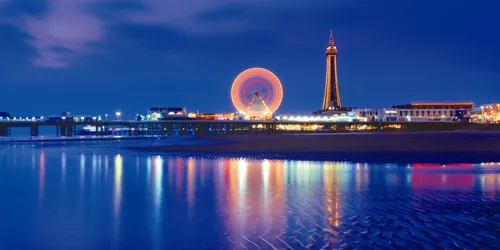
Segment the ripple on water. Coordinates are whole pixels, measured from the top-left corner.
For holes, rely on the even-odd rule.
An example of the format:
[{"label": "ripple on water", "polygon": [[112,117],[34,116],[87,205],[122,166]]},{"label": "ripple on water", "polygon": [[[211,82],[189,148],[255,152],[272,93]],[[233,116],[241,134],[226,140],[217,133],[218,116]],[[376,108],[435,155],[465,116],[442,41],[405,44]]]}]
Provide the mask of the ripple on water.
[{"label": "ripple on water", "polygon": [[[56,219],[44,224],[43,218],[22,214],[17,208],[0,214],[0,220],[18,216],[11,224],[24,229],[36,224],[39,234],[58,233],[50,239],[56,241],[65,231],[49,230],[56,221],[61,229],[77,225],[100,225],[93,228],[113,240],[115,236],[100,227],[102,221],[108,221],[133,239],[138,239],[134,246],[146,246],[152,248],[159,246],[185,248],[194,246],[211,249],[472,249],[480,248],[493,249],[500,244],[500,168],[473,167],[458,169],[440,167],[427,170],[417,170],[407,166],[310,161],[274,160],[262,160],[262,155],[240,158],[233,158],[219,154],[154,154],[115,148],[77,147],[65,148],[49,147],[44,149],[20,146],[15,148],[8,148],[0,154],[0,163],[6,163],[0,170],[0,182],[10,188],[0,190],[0,197],[4,197],[5,204],[18,204],[35,197],[37,213]],[[192,238],[182,239],[177,236],[196,227],[200,227]],[[11,196],[6,190],[17,190],[25,192],[22,198]],[[86,240],[88,229],[74,233]],[[30,218],[37,218],[37,224],[31,223]],[[21,212],[28,208],[19,204]],[[129,216],[113,214],[121,211]],[[78,218],[85,218],[84,222],[78,223]],[[50,245],[47,239],[40,244]],[[27,223],[16,223],[26,218]],[[118,242],[129,242],[125,237]],[[0,249],[3,238],[0,232]],[[137,231],[147,231],[146,236]],[[206,232],[210,237],[200,237]],[[112,214],[106,218],[106,210]]]},{"label": "ripple on water", "polygon": [[[255,230],[262,221],[257,220],[249,227],[255,229],[246,232],[240,241],[228,237],[227,244],[234,247],[274,249],[342,249],[346,248],[361,249],[423,249],[468,249],[480,247],[494,249],[500,242],[500,222],[498,214],[500,207],[500,198],[482,195],[474,198],[469,194],[453,192],[427,192],[416,194],[404,192],[390,192],[383,194],[366,193],[360,197],[344,196],[318,192],[308,196],[282,202],[287,203],[287,213],[280,218],[275,218],[268,222],[266,230],[262,232]],[[362,199],[367,205],[353,206],[344,204],[342,212],[336,215],[331,212],[331,207],[324,205],[323,195],[332,200],[337,199],[347,204],[353,199]],[[286,221],[285,226],[274,221]],[[244,213],[251,214],[253,207]]]}]

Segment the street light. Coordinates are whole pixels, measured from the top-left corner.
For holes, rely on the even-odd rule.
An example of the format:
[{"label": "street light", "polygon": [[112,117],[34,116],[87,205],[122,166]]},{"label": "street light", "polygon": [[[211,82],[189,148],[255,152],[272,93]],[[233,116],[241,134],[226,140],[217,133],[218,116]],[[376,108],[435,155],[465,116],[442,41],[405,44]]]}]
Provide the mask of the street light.
[{"label": "street light", "polygon": [[121,112],[117,112],[115,113],[117,117],[117,120],[120,120]]},{"label": "street light", "polygon": [[105,120],[107,120],[108,114],[105,114]]}]

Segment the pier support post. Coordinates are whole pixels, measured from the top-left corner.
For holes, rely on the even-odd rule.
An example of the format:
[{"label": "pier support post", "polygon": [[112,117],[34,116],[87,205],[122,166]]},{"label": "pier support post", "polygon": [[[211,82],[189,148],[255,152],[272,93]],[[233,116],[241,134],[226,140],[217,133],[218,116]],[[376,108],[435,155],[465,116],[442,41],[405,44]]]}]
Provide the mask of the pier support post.
[{"label": "pier support post", "polygon": [[66,136],[67,136],[71,137],[72,135],[72,126],[70,125],[66,125],[67,129]]},{"label": "pier support post", "polygon": [[165,126],[165,123],[161,123],[161,136],[165,136],[166,133],[165,128],[166,130]]},{"label": "pier support post", "polygon": [[168,136],[173,136],[173,124],[172,123],[168,123],[168,132],[167,130]]},{"label": "pier support post", "polygon": [[6,136],[4,137],[8,136],[8,126],[0,125],[0,136]]},{"label": "pier support post", "polygon": [[197,125],[198,129],[198,133],[197,134],[202,136],[206,135],[206,124],[202,123],[201,123]]},{"label": "pier support post", "polygon": [[38,136],[39,134],[39,126],[37,125],[31,125],[30,128],[30,136]]},{"label": "pier support post", "polygon": [[185,136],[187,134],[186,132],[187,128],[186,124],[180,124],[180,126],[181,136]]},{"label": "pier support post", "polygon": [[66,125],[64,124],[60,126],[60,131],[61,131],[60,135],[64,137],[67,135],[66,130]]}]

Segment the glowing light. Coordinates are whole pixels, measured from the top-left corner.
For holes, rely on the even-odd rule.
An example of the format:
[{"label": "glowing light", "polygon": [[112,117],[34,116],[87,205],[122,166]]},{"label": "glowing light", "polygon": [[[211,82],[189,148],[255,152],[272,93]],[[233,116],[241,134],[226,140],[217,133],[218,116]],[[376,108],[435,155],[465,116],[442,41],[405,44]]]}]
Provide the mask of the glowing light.
[{"label": "glowing light", "polygon": [[[231,90],[231,97],[233,104],[238,111],[245,116],[253,116],[263,118],[274,113],[280,106],[283,96],[283,91],[281,83],[277,77],[271,71],[261,68],[251,68],[240,73],[234,81]],[[257,91],[253,91],[252,86],[258,86],[261,85],[263,92]],[[254,110],[254,101],[260,102],[262,106]],[[250,96],[253,96],[253,99],[249,100]]]}]

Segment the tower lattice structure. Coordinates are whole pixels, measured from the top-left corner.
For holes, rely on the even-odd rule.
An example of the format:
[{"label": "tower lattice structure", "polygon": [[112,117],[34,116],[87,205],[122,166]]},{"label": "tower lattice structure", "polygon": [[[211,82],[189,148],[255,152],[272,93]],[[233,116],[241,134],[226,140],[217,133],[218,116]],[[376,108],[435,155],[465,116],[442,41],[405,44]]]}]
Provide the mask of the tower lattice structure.
[{"label": "tower lattice structure", "polygon": [[323,105],[323,110],[338,110],[342,108],[340,97],[338,80],[337,69],[337,59],[338,51],[333,38],[333,34],[331,30],[330,34],[330,38],[328,46],[326,50],[326,79],[324,96]]}]

